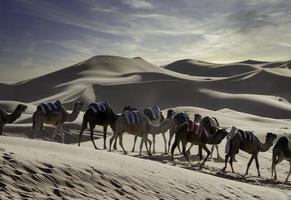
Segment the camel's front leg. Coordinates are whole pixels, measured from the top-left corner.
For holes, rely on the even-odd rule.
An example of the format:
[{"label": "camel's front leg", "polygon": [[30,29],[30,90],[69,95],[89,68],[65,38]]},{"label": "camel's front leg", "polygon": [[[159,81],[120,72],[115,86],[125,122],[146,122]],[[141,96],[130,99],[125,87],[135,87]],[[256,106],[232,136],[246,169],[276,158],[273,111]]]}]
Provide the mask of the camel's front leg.
[{"label": "camel's front leg", "polygon": [[260,166],[259,168],[258,154],[256,154],[255,158],[256,166],[259,178],[260,176],[261,178],[260,169],[259,170]]},{"label": "camel's front leg", "polygon": [[103,149],[104,149],[108,148],[106,146],[106,142],[107,130],[107,126],[103,126],[103,138],[104,142]]},{"label": "camel's front leg", "polygon": [[59,128],[59,131],[61,135],[63,145],[65,142],[65,134],[63,129],[63,125],[61,124]]},{"label": "camel's front leg", "polygon": [[120,133],[114,132],[112,137],[110,138],[109,149],[109,153],[111,150],[113,140],[117,141],[116,140],[119,134]]},{"label": "camel's front leg", "polygon": [[128,154],[127,153],[123,146],[123,134],[121,134],[123,133],[119,134],[119,143],[124,153],[124,154]]},{"label": "camel's front leg", "polygon": [[3,129],[3,127],[4,126],[0,125],[0,135],[4,134],[2,133]]},{"label": "camel's front leg", "polygon": [[165,131],[163,134],[162,132],[162,136],[164,141],[165,153],[166,155],[168,153],[167,148],[167,140],[165,135]]},{"label": "camel's front leg", "polygon": [[252,155],[247,165],[247,167],[245,175],[248,175],[249,168],[251,165],[254,158],[255,160],[255,156],[257,155],[253,154]]},{"label": "camel's front leg", "polygon": [[168,152],[170,149],[171,141],[175,133],[173,127],[171,130],[170,128],[169,135],[168,148]]},{"label": "camel's front leg", "polygon": [[134,152],[135,151],[135,147],[137,139],[138,136],[136,134],[134,137],[134,142],[131,152]]},{"label": "camel's front leg", "polygon": [[152,134],[153,140],[153,153],[156,153],[155,146],[155,134]]}]

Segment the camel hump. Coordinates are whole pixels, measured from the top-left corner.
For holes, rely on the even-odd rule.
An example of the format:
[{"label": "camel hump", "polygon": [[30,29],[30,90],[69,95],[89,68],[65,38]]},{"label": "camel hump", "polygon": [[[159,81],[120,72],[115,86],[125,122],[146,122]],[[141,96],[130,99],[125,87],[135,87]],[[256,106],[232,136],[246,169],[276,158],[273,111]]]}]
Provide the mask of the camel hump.
[{"label": "camel hump", "polygon": [[57,102],[41,103],[37,108],[37,110],[41,110],[42,112],[46,114],[47,113],[51,111],[59,111],[63,109],[64,109],[61,103],[59,102],[61,101],[55,101]]},{"label": "camel hump", "polygon": [[145,107],[144,112],[150,119],[151,120],[157,120],[161,118],[161,112],[160,108],[156,105],[155,105],[150,108],[146,108]]},{"label": "camel hump", "polygon": [[141,112],[139,111],[124,111],[124,113],[123,113],[128,124],[141,124],[143,121],[143,116]]},{"label": "camel hump", "polygon": [[102,102],[91,103],[88,107],[88,109],[92,109],[95,113],[100,112],[106,112],[110,110],[111,109],[109,104],[105,101],[100,101]]},{"label": "camel hump", "polygon": [[275,146],[274,145],[274,150],[276,148],[287,149],[289,144],[288,138],[284,136],[284,137],[279,138]]}]

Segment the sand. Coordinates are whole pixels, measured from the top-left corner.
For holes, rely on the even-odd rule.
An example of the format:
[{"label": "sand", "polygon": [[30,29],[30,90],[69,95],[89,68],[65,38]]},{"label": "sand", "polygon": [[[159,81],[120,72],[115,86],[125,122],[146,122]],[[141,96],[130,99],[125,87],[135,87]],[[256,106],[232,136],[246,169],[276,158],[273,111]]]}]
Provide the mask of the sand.
[{"label": "sand", "polygon": [[[0,138],[0,193],[1,199],[23,198],[42,199],[48,197],[52,199],[60,198],[69,199],[77,198],[82,199],[228,199],[291,199],[291,184],[283,182],[289,170],[289,164],[285,161],[279,164],[277,169],[279,181],[270,180],[271,150],[259,154],[262,177],[258,179],[254,163],[251,167],[249,176],[243,177],[250,156],[242,151],[236,157],[238,162],[234,163],[235,173],[220,173],[224,161],[216,158],[216,152],[213,160],[207,160],[205,168],[201,169],[196,156],[190,156],[193,166],[189,167],[183,156],[176,154],[174,162],[170,161],[170,155],[163,155],[164,145],[161,135],[157,135],[157,153],[150,157],[145,154],[139,157],[137,151],[124,156],[119,146],[117,151],[94,150],[87,131],[83,137],[81,147],[76,145],[84,111],[81,112],[76,121],[65,125],[66,144],[61,144],[59,135],[54,142],[50,139],[54,127],[48,126],[37,134],[37,138],[33,140],[27,138],[31,131],[31,117],[38,103],[59,100],[63,101],[67,109],[71,110],[74,101],[79,100],[87,105],[92,102],[106,99],[117,114],[126,105],[142,108],[156,104],[162,108],[164,113],[170,108],[187,113],[193,118],[194,113],[216,117],[223,127],[236,126],[245,130],[253,131],[263,142],[267,132],[290,136],[291,130],[291,109],[290,102],[291,98],[288,86],[291,82],[290,62],[265,62],[249,60],[236,63],[218,64],[194,60],[182,60],[163,66],[157,66],[139,58],[127,58],[115,56],[96,56],[75,65],[43,76],[13,84],[0,83],[0,107],[11,113],[18,103],[28,104],[28,110],[13,124],[4,127],[4,134]],[[102,127],[96,127],[95,141],[98,147],[103,148]],[[125,134],[124,146],[129,152],[133,143],[133,136]],[[220,154],[224,156],[225,139],[219,146]],[[192,155],[196,154],[198,148],[193,146]],[[109,129],[109,137],[113,134]]]}]

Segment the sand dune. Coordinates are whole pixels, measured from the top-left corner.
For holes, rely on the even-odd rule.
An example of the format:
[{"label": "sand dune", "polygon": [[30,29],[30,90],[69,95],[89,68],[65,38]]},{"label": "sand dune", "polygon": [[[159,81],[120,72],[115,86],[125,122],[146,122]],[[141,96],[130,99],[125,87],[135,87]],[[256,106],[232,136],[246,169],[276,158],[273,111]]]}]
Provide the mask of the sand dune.
[{"label": "sand dune", "polygon": [[[263,141],[267,132],[290,136],[291,132],[291,111],[289,86],[291,82],[290,62],[265,62],[250,60],[236,63],[218,64],[194,60],[182,60],[163,66],[156,66],[139,57],[129,58],[114,56],[96,56],[80,63],[40,77],[11,84],[0,83],[0,107],[11,113],[19,103],[24,103],[29,107],[15,123],[4,127],[4,136],[0,138],[1,167],[0,184],[0,195],[2,199],[21,198],[41,198],[48,197],[52,199],[60,198],[107,199],[216,199],[291,199],[290,184],[277,181],[270,180],[271,150],[260,155],[261,171],[264,178],[257,178],[255,167],[251,168],[249,177],[242,177],[250,155],[240,152],[237,156],[238,161],[235,165],[236,173],[219,173],[223,161],[215,159],[206,163],[206,168],[200,170],[196,157],[192,155],[193,167],[189,167],[182,156],[175,155],[175,161],[170,163],[168,155],[161,155],[164,146],[161,136],[157,136],[157,149],[159,153],[151,157],[145,156],[138,158],[136,152],[126,156],[121,155],[120,149],[114,152],[94,151],[87,130],[82,140],[82,148],[75,147],[84,111],[81,112],[76,121],[65,125],[66,145],[53,143],[61,141],[60,136],[52,143],[51,136],[55,127],[47,126],[37,134],[37,140],[22,139],[31,134],[31,117],[38,103],[61,100],[70,112],[75,101],[79,100],[86,104],[105,99],[109,102],[115,112],[120,112],[125,105],[131,105],[139,109],[156,104],[160,106],[165,114],[168,108],[172,108],[179,112],[187,112],[192,119],[194,113],[217,117],[223,127],[237,126],[242,129],[252,131]],[[278,166],[279,178],[281,180],[286,177],[289,167],[288,163],[284,162]],[[95,141],[99,147],[103,146],[101,127],[96,127]],[[127,150],[131,148],[133,137],[125,134],[124,143]],[[219,147],[222,155],[224,151],[225,140]],[[197,152],[195,147],[192,153]],[[17,136],[12,138],[5,136]],[[113,134],[111,129],[109,135]]]}]

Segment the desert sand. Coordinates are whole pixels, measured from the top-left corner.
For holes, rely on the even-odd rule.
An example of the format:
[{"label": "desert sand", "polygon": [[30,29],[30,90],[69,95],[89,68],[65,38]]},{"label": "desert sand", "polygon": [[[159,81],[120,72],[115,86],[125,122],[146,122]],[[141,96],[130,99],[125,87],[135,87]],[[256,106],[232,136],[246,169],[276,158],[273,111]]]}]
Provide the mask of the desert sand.
[{"label": "desert sand", "polygon": [[[187,113],[192,118],[195,113],[216,117],[223,127],[237,126],[242,129],[252,131],[264,142],[266,133],[271,131],[279,136],[285,135],[289,136],[291,128],[291,95],[288,87],[291,83],[290,61],[282,62],[264,62],[249,60],[236,63],[222,64],[209,63],[196,60],[181,60],[162,66],[157,66],[139,58],[127,58],[115,56],[96,56],[75,65],[40,77],[11,84],[0,83],[0,107],[8,112],[12,112],[19,103],[24,103],[29,107],[22,116],[13,124],[5,126],[0,141],[0,171],[0,195],[2,199],[12,199],[29,198],[42,199],[48,197],[52,199],[62,198],[67,199],[75,198],[84,199],[247,199],[291,199],[291,184],[283,182],[289,170],[289,164],[285,161],[277,165],[278,181],[270,180],[272,151],[259,154],[262,177],[258,179],[254,162],[251,166],[249,176],[243,177],[250,155],[241,151],[237,156],[234,164],[235,172],[220,173],[224,161],[216,158],[216,151],[213,159],[206,162],[205,168],[200,168],[196,155],[197,147],[193,147],[191,159],[193,166],[189,167],[185,159],[176,152],[175,159],[172,163],[169,155],[163,155],[163,141],[161,135],[156,137],[158,153],[150,157],[145,154],[139,158],[137,151],[123,156],[120,146],[117,151],[94,150],[87,131],[79,148],[76,144],[84,111],[81,112],[76,121],[65,125],[66,144],[61,144],[59,136],[55,142],[50,140],[54,128],[50,126],[39,132],[36,139],[28,139],[31,129],[31,116],[39,103],[61,100],[70,111],[75,101],[81,101],[88,105],[89,103],[106,99],[117,114],[126,104],[139,108],[158,104],[165,114],[168,108]],[[98,127],[95,134],[95,141],[98,147],[103,147],[102,128]],[[125,148],[129,151],[133,143],[133,136],[125,134],[124,141]],[[224,155],[225,139],[219,146],[220,154]],[[109,129],[109,137],[113,133]]]}]

